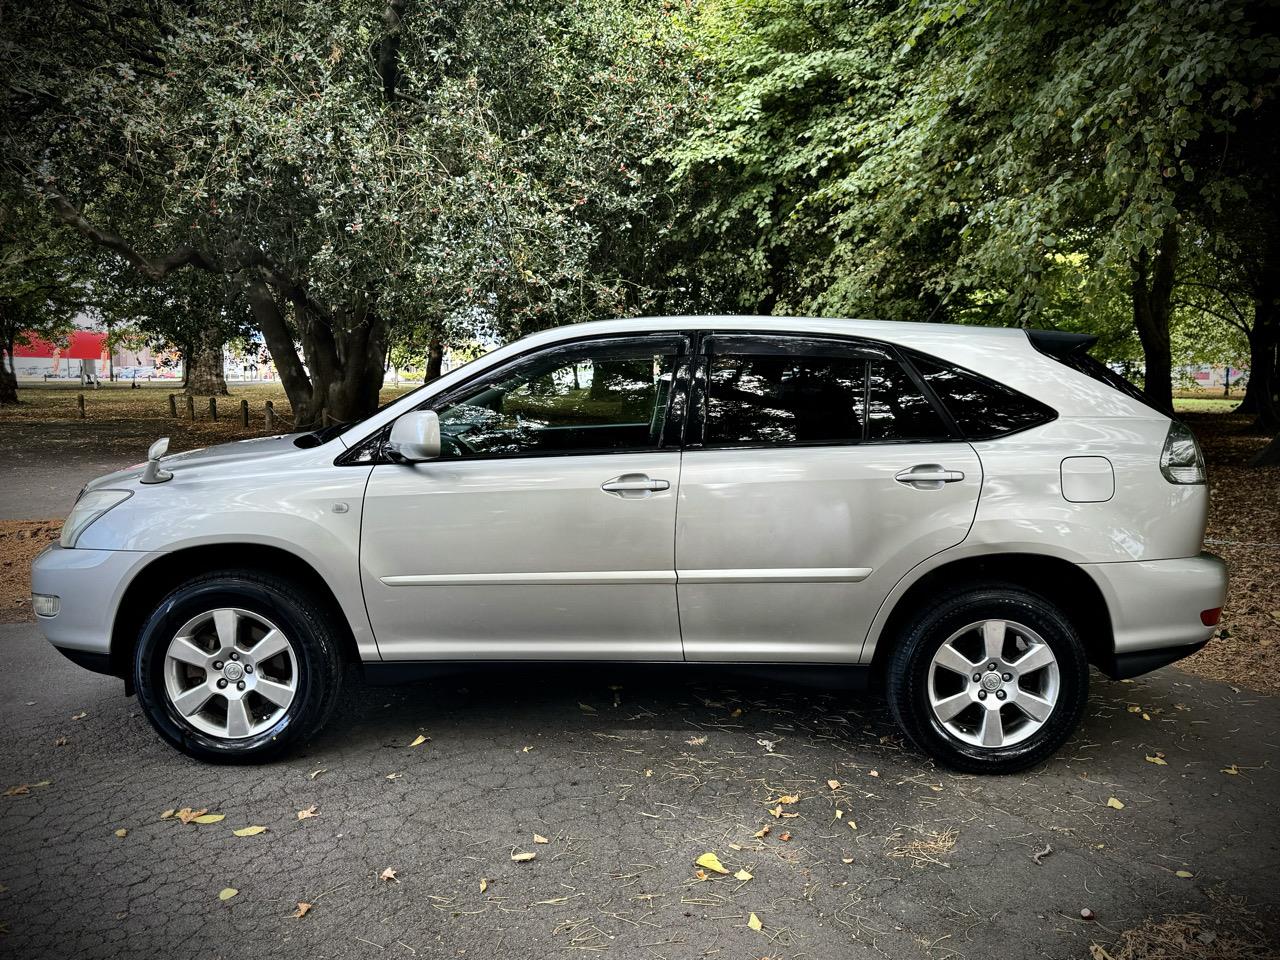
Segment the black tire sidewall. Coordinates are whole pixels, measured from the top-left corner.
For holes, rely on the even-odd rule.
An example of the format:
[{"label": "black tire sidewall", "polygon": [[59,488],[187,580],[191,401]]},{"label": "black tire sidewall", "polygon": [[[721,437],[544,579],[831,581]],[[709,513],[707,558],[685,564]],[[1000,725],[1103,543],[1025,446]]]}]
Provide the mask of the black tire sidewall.
[{"label": "black tire sidewall", "polygon": [[[938,600],[923,611],[909,627],[890,660],[888,683],[890,708],[908,736],[919,747],[950,767],[972,773],[1005,773],[1025,769],[1052,755],[1074,731],[1084,712],[1088,691],[1089,669],[1084,647],[1069,619],[1051,603],[1036,595],[1016,588],[990,587],[968,590]],[[945,640],[964,626],[984,619],[1001,619],[1021,623],[1038,633],[1058,660],[1060,689],[1053,713],[1041,728],[1025,740],[1007,747],[985,748],[967,743],[951,735],[935,716],[928,702],[928,671],[933,656]]]},{"label": "black tire sidewall", "polygon": [[[148,719],[165,740],[196,758],[217,762],[252,762],[273,758],[294,742],[308,735],[328,713],[326,701],[332,700],[336,653],[331,642],[302,599],[291,595],[283,585],[229,574],[207,576],[180,586],[165,598],[144,625],[136,648],[133,667],[135,688]],[[298,690],[291,705],[268,730],[241,740],[223,740],[199,731],[181,717],[169,701],[164,684],[164,663],[168,644],[182,626],[201,613],[223,607],[237,607],[263,616],[282,630],[292,643],[298,671]]]}]

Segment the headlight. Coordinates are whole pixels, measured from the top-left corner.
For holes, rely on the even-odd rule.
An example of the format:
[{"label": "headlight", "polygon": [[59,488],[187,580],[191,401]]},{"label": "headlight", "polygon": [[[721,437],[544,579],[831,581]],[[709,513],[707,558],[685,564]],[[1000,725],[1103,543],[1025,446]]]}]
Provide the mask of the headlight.
[{"label": "headlight", "polygon": [[73,548],[81,535],[95,520],[133,495],[131,491],[113,490],[96,490],[84,494],[79,498],[63,526],[59,542],[63,548]]}]

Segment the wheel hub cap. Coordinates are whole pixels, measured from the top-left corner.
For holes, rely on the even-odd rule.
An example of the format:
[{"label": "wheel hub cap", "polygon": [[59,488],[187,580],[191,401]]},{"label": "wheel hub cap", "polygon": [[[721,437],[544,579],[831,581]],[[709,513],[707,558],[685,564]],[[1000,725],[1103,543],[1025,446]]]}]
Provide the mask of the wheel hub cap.
[{"label": "wheel hub cap", "polygon": [[298,659],[293,644],[272,622],[260,615],[241,608],[220,608],[200,614],[184,624],[167,646],[164,668],[164,684],[169,706],[185,723],[210,736],[231,740],[246,739],[268,730],[282,718],[296,696],[299,679]]},{"label": "wheel hub cap", "polygon": [[1024,625],[1010,621],[986,620],[970,624],[948,637],[933,656],[929,669],[927,695],[934,719],[948,734],[974,746],[995,748],[1013,745],[1031,736],[1046,723],[1056,704],[1060,687],[1060,673],[1055,654],[1039,634]]}]

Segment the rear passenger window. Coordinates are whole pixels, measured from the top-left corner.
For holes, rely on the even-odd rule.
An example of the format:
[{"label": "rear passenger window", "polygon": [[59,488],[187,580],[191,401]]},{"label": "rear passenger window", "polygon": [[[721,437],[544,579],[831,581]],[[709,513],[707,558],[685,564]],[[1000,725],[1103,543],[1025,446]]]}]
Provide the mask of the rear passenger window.
[{"label": "rear passenger window", "polygon": [[965,436],[970,439],[991,439],[1051,421],[1058,416],[1053,409],[1008,387],[965,370],[944,365],[931,359],[913,353],[912,361],[922,377],[939,398]]},{"label": "rear passenger window", "polygon": [[930,401],[900,364],[890,361],[873,361],[870,365],[868,422],[867,439],[871,441],[909,441],[913,440],[950,439],[949,430]]},{"label": "rear passenger window", "polygon": [[712,355],[708,371],[705,445],[777,445],[856,442],[862,440],[867,368],[866,359],[831,356],[759,355]]}]

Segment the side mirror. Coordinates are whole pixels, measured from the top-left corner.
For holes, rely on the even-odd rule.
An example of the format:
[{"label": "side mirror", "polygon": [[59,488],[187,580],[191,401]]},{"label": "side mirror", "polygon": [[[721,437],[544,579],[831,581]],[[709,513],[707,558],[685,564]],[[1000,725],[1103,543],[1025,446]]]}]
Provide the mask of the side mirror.
[{"label": "side mirror", "polygon": [[433,460],[439,457],[441,450],[440,428],[437,412],[430,410],[417,410],[401,416],[392,426],[388,444],[392,453],[406,462],[413,463]]}]

